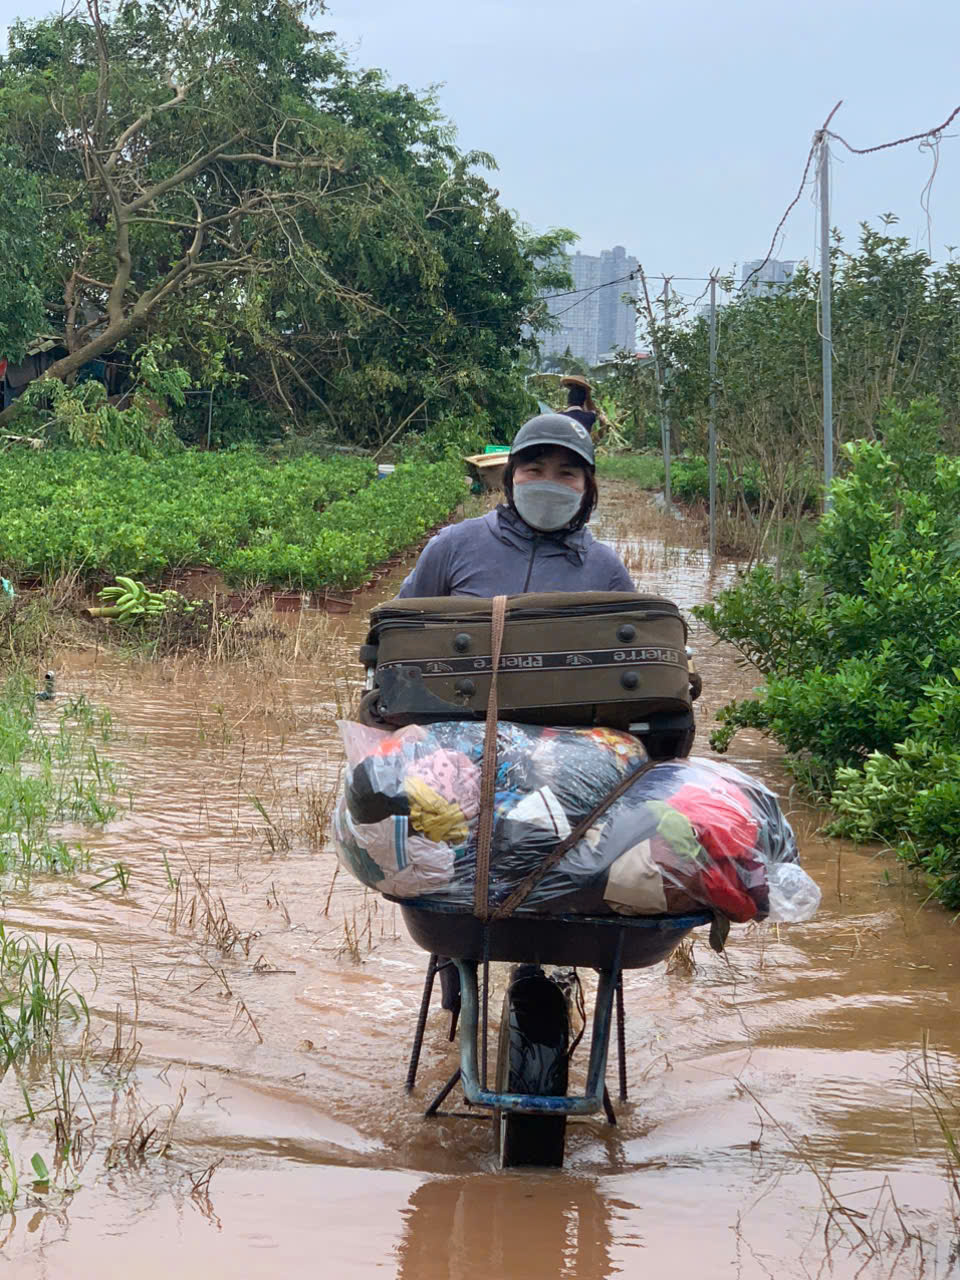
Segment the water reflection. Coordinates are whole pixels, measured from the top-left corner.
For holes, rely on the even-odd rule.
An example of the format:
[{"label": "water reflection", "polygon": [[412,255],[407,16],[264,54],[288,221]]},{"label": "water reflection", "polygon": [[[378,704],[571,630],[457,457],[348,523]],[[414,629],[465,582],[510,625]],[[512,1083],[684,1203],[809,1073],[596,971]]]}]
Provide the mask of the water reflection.
[{"label": "water reflection", "polygon": [[614,1262],[612,1217],[615,1206],[592,1181],[518,1171],[506,1174],[431,1179],[414,1190],[406,1211],[396,1280],[491,1280],[495,1277],[529,1280],[558,1280],[567,1276],[579,1280],[604,1280],[621,1272]]}]

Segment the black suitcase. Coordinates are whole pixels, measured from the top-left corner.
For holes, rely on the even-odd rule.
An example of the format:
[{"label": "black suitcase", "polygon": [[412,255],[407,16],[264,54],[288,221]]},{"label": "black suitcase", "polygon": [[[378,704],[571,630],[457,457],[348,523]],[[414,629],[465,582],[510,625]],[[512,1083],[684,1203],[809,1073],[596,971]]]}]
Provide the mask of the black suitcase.
[{"label": "black suitcase", "polygon": [[[498,680],[499,719],[562,726],[598,725],[629,730],[641,736],[655,759],[690,753],[694,729],[686,624],[674,602],[657,597],[625,592],[519,594],[508,598]],[[372,611],[369,636],[359,656],[372,675],[372,690],[364,704],[369,719],[391,725],[485,717],[491,674],[491,600],[463,596],[389,601]]]}]

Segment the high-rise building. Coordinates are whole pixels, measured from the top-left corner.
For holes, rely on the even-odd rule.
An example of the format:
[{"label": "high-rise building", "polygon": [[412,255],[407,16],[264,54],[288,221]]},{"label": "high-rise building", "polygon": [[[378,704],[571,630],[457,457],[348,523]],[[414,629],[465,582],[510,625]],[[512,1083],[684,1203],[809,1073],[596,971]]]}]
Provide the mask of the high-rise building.
[{"label": "high-rise building", "polygon": [[632,353],[636,348],[636,309],[631,303],[622,301],[624,293],[636,299],[639,282],[628,277],[637,270],[637,259],[627,254],[624,246],[617,246],[596,256],[576,253],[568,257],[568,267],[573,278],[575,292],[566,296],[549,298],[548,305],[550,313],[558,318],[559,327],[555,332],[544,334],[540,337],[541,356],[562,355],[569,349],[572,355],[590,365],[596,365],[601,357],[618,348]]},{"label": "high-rise building", "polygon": [[770,258],[750,261],[742,264],[741,273],[741,281],[747,293],[755,295],[766,295],[777,291],[777,289],[790,280],[796,268],[796,261],[781,261]]}]

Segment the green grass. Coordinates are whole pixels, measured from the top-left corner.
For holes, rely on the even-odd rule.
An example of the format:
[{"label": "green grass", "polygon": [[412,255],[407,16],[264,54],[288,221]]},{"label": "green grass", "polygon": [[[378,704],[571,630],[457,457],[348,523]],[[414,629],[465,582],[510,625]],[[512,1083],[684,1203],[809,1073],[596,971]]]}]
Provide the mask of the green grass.
[{"label": "green grass", "polygon": [[89,825],[103,825],[117,813],[114,801],[118,789],[113,768],[100,752],[111,734],[109,713],[96,710],[82,697],[37,704],[32,681],[21,675],[10,675],[0,689],[0,875],[9,875],[19,884],[27,884],[33,872],[70,873],[85,869],[90,861],[85,851],[58,838],[55,825],[69,820]]},{"label": "green grass", "polygon": [[[27,935],[11,933],[0,923],[0,1078],[14,1064],[26,1060],[30,1067],[29,1078],[35,1079],[41,1067],[50,1073],[53,1084],[54,1134],[57,1150],[56,1168],[68,1173],[71,1150],[72,1114],[61,1105],[68,1096],[68,1082],[73,1079],[73,1067],[67,1063],[62,1032],[67,1024],[89,1028],[90,1014],[86,999],[73,983],[75,961],[69,949],[44,937],[42,942]],[[0,1118],[0,1215],[15,1211],[24,1185],[3,1124],[11,1119],[5,1107]],[[31,1184],[34,1191],[43,1194],[50,1190],[51,1174],[42,1156],[36,1152],[30,1161],[35,1179]],[[27,1075],[14,1066],[28,1119],[33,1122],[51,1107],[33,1104],[27,1088]]]},{"label": "green grass", "polygon": [[73,960],[59,944],[52,946],[46,937],[41,944],[28,936],[10,934],[0,923],[0,1065],[4,1068],[27,1054],[53,1047],[62,1021],[89,1021],[89,1013],[85,999],[70,982],[70,972],[65,973],[62,959]]},{"label": "green grass", "polygon": [[[600,476],[625,480],[636,484],[642,489],[662,489],[664,485],[664,470],[662,456],[658,453],[607,455],[598,458],[598,472]],[[682,503],[708,502],[709,497],[709,466],[705,456],[674,456],[671,465],[671,488],[673,497]],[[721,461],[717,478],[721,502],[730,503],[734,501],[742,488],[742,494],[751,508],[756,510],[761,503],[763,480],[759,467],[755,465],[750,466],[734,491],[729,467]],[[812,484],[807,500],[809,509],[816,509],[818,504],[816,484]]]},{"label": "green grass", "polygon": [[[25,1191],[43,1195],[53,1190],[54,1179],[61,1176],[66,1186],[75,1178],[76,1166],[71,1166],[76,1138],[74,1072],[66,1032],[88,1029],[91,1016],[86,998],[76,983],[77,962],[69,947],[50,938],[19,933],[0,922],[0,1079],[12,1066],[27,1115],[13,1116],[6,1103],[0,1112],[0,1216],[18,1209]],[[112,733],[109,714],[92,706],[84,697],[63,697],[38,703],[33,676],[10,669],[0,680],[0,886],[28,887],[34,874],[67,874],[88,869],[90,856],[81,848],[69,845],[56,833],[59,823],[103,824],[114,815],[115,778],[101,751]],[[38,1152],[23,1171],[7,1138],[7,1125],[28,1119],[32,1123],[52,1112],[56,1159],[50,1166]],[[97,883],[83,886],[88,891],[127,887],[128,868],[117,863],[101,872]],[[29,1096],[49,1078],[52,1100],[37,1103]]]},{"label": "green grass", "polygon": [[600,455],[597,460],[597,472],[599,477],[628,481],[637,484],[641,489],[652,490],[662,489],[664,481],[664,469],[662,456],[655,454],[620,454],[616,455]]},{"label": "green grass", "polygon": [[[664,488],[664,465],[662,455],[658,453],[632,453],[598,457],[597,468],[600,477],[622,480],[632,483],[645,490],[660,490]],[[708,472],[706,459],[698,457],[687,458],[673,457],[671,464],[671,486],[672,496],[679,501],[693,502],[708,499]]]},{"label": "green grass", "polygon": [[16,1160],[10,1148],[7,1137],[6,1132],[0,1127],[0,1213],[7,1213],[12,1211],[19,1197],[19,1179],[17,1169]]}]

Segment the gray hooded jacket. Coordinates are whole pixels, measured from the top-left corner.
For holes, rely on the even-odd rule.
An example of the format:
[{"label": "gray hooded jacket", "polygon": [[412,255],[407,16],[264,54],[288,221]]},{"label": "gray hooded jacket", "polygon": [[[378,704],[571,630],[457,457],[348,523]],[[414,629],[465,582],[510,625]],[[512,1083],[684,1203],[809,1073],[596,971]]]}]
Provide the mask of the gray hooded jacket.
[{"label": "gray hooded jacket", "polygon": [[502,504],[486,515],[445,527],[430,539],[398,593],[398,597],[429,597],[464,595],[488,598],[501,594],[562,591],[635,591],[635,587],[625,566],[610,546],[595,540],[587,528],[548,534],[533,530],[510,508]]}]

